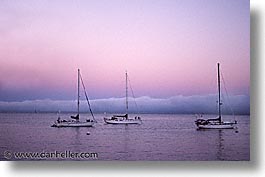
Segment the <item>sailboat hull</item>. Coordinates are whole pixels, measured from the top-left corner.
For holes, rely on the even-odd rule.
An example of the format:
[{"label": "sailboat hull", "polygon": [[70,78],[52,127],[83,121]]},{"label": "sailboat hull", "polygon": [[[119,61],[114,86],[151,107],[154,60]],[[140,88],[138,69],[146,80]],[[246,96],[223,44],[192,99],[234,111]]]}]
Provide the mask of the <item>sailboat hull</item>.
[{"label": "sailboat hull", "polygon": [[57,122],[53,124],[52,127],[92,127],[94,124],[94,122],[65,122],[57,123]]},{"label": "sailboat hull", "polygon": [[225,123],[217,124],[213,124],[209,123],[211,124],[201,125],[197,125],[198,129],[234,129],[235,127],[234,125],[236,124],[232,122],[227,122]]},{"label": "sailboat hull", "polygon": [[141,120],[130,119],[118,120],[113,120],[106,118],[104,118],[105,123],[110,124],[141,124],[142,123]]}]

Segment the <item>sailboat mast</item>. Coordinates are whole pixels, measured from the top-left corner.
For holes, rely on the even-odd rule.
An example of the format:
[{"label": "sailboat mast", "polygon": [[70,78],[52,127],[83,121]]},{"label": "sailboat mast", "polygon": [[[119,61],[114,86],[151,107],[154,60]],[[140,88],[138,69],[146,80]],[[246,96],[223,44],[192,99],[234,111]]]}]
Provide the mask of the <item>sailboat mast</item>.
[{"label": "sailboat mast", "polygon": [[222,105],[221,101],[221,97],[220,82],[220,68],[219,70],[220,65],[218,62],[217,66],[218,64],[218,106],[219,118],[219,122],[221,122],[221,103]]},{"label": "sailboat mast", "polygon": [[80,69],[78,69],[78,87],[77,100],[77,105],[78,119],[79,117],[79,113],[80,109],[79,111],[80,101],[79,102],[80,94]]},{"label": "sailboat mast", "polygon": [[126,114],[128,114],[128,79],[127,70],[126,73]]}]

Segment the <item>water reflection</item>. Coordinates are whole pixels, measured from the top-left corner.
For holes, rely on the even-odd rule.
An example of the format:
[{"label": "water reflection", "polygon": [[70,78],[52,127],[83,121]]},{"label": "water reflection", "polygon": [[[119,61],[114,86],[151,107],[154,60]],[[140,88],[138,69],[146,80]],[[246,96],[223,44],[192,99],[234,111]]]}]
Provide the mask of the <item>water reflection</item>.
[{"label": "water reflection", "polygon": [[217,147],[218,145],[217,150],[217,160],[224,160],[223,149],[224,151],[224,143],[223,145],[224,141],[223,134],[223,130],[218,130],[218,137],[216,138],[218,142],[217,143]]},{"label": "water reflection", "polygon": [[123,147],[124,151],[123,149],[124,154],[124,158],[127,159],[128,159],[129,153],[128,155],[129,149],[128,150],[129,136],[129,127],[130,126],[126,125],[124,127],[124,135],[123,133],[124,137],[123,136],[124,140],[124,149]]},{"label": "water reflection", "polygon": [[80,149],[80,145],[82,144],[81,141],[81,129],[78,127],[76,127],[72,129],[73,137],[71,141],[71,143],[73,146],[74,144],[73,149],[78,152]]}]

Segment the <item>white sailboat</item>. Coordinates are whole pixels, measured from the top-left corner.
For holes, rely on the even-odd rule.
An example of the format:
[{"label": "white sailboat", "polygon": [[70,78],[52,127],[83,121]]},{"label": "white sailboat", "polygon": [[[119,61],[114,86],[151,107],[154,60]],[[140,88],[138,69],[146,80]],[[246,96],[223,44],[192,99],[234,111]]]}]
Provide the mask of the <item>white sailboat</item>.
[{"label": "white sailboat", "polygon": [[[54,123],[52,126],[53,127],[89,127],[93,126],[96,122],[96,121],[93,114],[89,100],[85,89],[85,84],[84,86],[83,80],[80,73],[80,69],[78,69],[78,85],[77,102],[77,115],[75,116],[71,116],[72,120],[61,120],[60,116],[58,116],[58,118]],[[85,95],[92,119],[86,119],[86,121],[80,121],[80,86],[80,81],[81,81],[84,91]]]},{"label": "white sailboat", "polygon": [[218,112],[219,114],[217,118],[205,119],[200,118],[195,121],[195,123],[199,130],[200,129],[231,129],[235,128],[235,124],[237,124],[237,121],[231,122],[226,122],[222,121],[221,108],[222,102],[221,104],[221,99],[220,76],[220,71],[219,69],[220,65],[218,62],[217,66],[218,72]]},{"label": "white sailboat", "polygon": [[129,118],[128,109],[128,75],[126,70],[126,113],[122,115],[114,115],[110,118],[108,118],[104,117],[104,119],[105,123],[110,124],[141,124],[142,122],[140,117],[138,116],[133,117],[135,118]]}]

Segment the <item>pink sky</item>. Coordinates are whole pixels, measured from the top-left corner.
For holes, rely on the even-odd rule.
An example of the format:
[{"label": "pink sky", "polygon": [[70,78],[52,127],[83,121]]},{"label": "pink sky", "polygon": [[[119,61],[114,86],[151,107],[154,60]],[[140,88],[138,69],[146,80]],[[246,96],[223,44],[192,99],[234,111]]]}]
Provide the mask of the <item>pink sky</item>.
[{"label": "pink sky", "polygon": [[0,1],[0,89],[2,93],[0,100],[8,100],[8,94],[16,95],[12,100],[30,99],[27,95],[35,95],[32,99],[55,98],[57,97],[49,93],[65,93],[56,98],[62,99],[69,99],[74,98],[76,91],[76,76],[77,68],[80,68],[89,94],[92,98],[99,98],[120,97],[124,96],[124,74],[127,69],[136,96],[167,97],[178,95],[195,95],[216,93],[216,63],[220,61],[222,72],[225,78],[227,89],[233,94],[249,94],[250,66],[250,58],[249,1],[245,0],[239,1],[202,0],[130,1],[67,1]]}]

